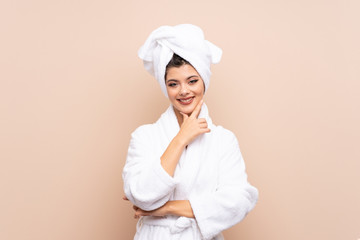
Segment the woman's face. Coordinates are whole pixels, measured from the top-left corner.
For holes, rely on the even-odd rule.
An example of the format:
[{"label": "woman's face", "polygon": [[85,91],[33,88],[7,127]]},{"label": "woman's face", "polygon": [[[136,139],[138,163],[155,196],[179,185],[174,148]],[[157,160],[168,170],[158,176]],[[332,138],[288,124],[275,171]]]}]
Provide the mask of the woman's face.
[{"label": "woman's face", "polygon": [[200,101],[204,95],[204,84],[202,79],[196,70],[189,64],[185,64],[179,67],[172,67],[167,70],[166,79],[166,86],[169,99],[172,104],[177,115],[181,112],[190,115],[193,111],[195,107]]}]

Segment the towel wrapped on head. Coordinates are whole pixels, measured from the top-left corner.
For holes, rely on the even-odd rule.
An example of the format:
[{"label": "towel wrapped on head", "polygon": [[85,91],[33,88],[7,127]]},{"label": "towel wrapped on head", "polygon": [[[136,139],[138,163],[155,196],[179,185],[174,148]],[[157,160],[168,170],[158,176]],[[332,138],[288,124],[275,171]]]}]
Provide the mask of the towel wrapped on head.
[{"label": "towel wrapped on head", "polygon": [[211,73],[210,68],[211,63],[217,63],[220,61],[222,54],[222,50],[210,42],[204,39],[203,31],[197,26],[190,24],[181,24],[174,26],[161,26],[152,32],[138,52],[139,57],[143,60],[145,69],[157,79],[165,96],[168,96],[167,93],[165,81],[165,73],[167,65],[173,56],[174,53],[186,60],[197,70],[204,82],[205,86],[205,90],[207,90],[209,85]]}]

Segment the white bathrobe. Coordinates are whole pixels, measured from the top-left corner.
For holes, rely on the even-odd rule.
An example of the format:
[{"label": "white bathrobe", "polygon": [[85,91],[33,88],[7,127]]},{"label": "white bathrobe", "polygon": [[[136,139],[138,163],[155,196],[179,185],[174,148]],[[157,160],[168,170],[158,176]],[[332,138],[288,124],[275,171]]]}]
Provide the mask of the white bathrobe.
[{"label": "white bathrobe", "polygon": [[135,205],[144,210],[154,210],[164,205],[167,201],[176,200],[189,200],[196,219],[169,215],[164,217],[156,217],[146,216],[139,219],[135,240],[170,240],[174,239],[193,240],[218,240],[223,239],[221,232],[226,229],[241,221],[256,204],[258,197],[258,190],[248,183],[243,159],[235,135],[230,131],[220,126],[215,126],[208,115],[207,106],[203,104],[199,117],[206,119],[211,132],[199,135],[183,152],[172,178],[161,166],[160,158],[180,129],[172,105],[163,113],[156,123],[141,126],[132,133],[127,159],[123,172],[125,196]]}]

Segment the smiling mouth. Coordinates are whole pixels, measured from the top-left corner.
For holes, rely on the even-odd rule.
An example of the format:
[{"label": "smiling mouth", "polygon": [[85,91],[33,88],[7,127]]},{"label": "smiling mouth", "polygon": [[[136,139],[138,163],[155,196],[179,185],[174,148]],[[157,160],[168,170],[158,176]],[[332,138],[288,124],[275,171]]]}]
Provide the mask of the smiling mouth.
[{"label": "smiling mouth", "polygon": [[191,104],[194,98],[195,97],[187,97],[189,98],[185,98],[177,99],[177,102],[178,100],[181,104],[186,105]]}]

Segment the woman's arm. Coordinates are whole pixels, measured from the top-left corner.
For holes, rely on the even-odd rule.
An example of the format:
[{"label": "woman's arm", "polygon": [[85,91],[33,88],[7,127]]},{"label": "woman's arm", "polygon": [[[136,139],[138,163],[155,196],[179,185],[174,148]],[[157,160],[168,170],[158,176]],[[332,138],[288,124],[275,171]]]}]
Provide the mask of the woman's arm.
[{"label": "woman's arm", "polygon": [[221,136],[217,139],[221,139],[217,145],[222,151],[220,158],[218,181],[215,192],[207,192],[190,195],[189,200],[201,233],[204,239],[211,239],[222,231],[241,221],[254,207],[258,198],[258,190],[247,181],[247,175],[245,169],[245,164],[236,138],[234,134],[227,130],[223,130]]},{"label": "woman's arm", "polygon": [[207,124],[205,119],[197,119],[203,103],[202,99],[198,104],[193,111],[190,116],[182,113],[183,119],[179,133],[173,139],[161,157],[161,164],[165,171],[171,176],[173,176],[177,165],[183,151],[185,147],[189,144],[198,136],[202,134],[210,131]]},{"label": "woman's arm", "polygon": [[168,174],[173,177],[176,167],[183,151],[185,147],[186,146],[184,141],[180,139],[177,135],[170,143],[165,151],[161,157],[161,165]]},{"label": "woman's arm", "polygon": [[122,175],[124,182],[124,191],[127,198],[135,205],[145,210],[149,211],[154,210],[162,206],[169,201],[172,193],[175,188],[177,183],[174,178],[167,173],[161,165],[160,160],[160,155],[153,151],[154,146],[153,145],[151,136],[154,134],[154,130],[151,125],[143,125],[135,130],[132,134],[129,146],[127,158]]},{"label": "woman's arm", "polygon": [[176,181],[173,177],[177,164],[184,149],[192,140],[201,134],[210,131],[207,127],[206,119],[197,119],[200,112],[202,100],[196,107],[190,117],[184,114],[180,130],[176,136],[170,143],[158,162],[159,156],[152,154],[152,145],[150,144],[152,132],[148,130],[148,126],[139,127],[132,135],[129,146],[127,160],[123,170],[124,188],[125,194],[132,203],[142,209],[148,211],[152,211],[159,208],[168,202],[176,185]]},{"label": "woman's arm", "polygon": [[135,213],[134,218],[138,218],[142,216],[159,216],[171,215],[182,216],[190,218],[195,218],[194,214],[189,201],[187,200],[176,200],[174,201],[170,201],[161,207],[152,211],[145,211],[135,206],[133,206],[134,211],[135,209]]}]

